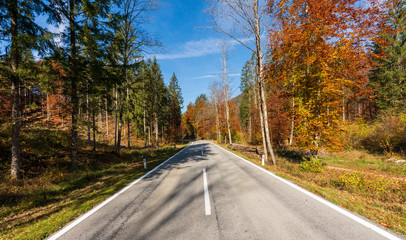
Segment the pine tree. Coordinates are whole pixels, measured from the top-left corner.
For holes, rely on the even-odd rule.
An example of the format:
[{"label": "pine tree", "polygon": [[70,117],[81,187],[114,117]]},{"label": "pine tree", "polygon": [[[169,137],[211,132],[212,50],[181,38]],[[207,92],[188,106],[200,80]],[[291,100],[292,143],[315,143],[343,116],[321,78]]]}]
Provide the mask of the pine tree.
[{"label": "pine tree", "polygon": [[378,97],[375,101],[378,108],[382,110],[391,108],[399,110],[404,110],[406,106],[406,1],[402,0],[394,0],[388,1],[389,7],[389,11],[387,14],[388,23],[387,25],[391,31],[384,31],[382,34],[382,39],[386,40],[386,42],[391,44],[381,44],[377,43],[375,46],[375,53],[378,54],[384,53],[387,58],[378,58],[376,59],[378,66],[373,72],[370,78],[372,83],[375,87],[375,90]]},{"label": "pine tree", "polygon": [[169,129],[169,134],[171,138],[171,139],[175,139],[180,136],[179,134],[179,130],[181,122],[181,111],[183,104],[183,99],[180,87],[176,76],[174,72],[173,74],[169,84],[169,90],[168,88],[169,94],[169,120],[170,124]]},{"label": "pine tree", "polygon": [[22,66],[21,64],[23,52],[35,49],[42,53],[50,46],[49,41],[52,35],[35,22],[35,17],[39,15],[48,15],[48,23],[55,23],[60,21],[60,17],[54,8],[54,1],[52,0],[46,2],[38,0],[29,1],[11,0],[0,0],[0,35],[9,39],[10,49],[8,53],[10,60],[8,66],[2,67],[1,74],[7,76],[8,81],[11,83],[12,113],[12,155],[11,172],[12,178],[20,179],[20,167],[21,149],[20,145],[21,115],[20,90],[23,83],[21,77]]},{"label": "pine tree", "polygon": [[85,66],[83,57],[80,56],[81,44],[87,44],[88,50],[90,49],[89,43],[93,42],[98,42],[91,39],[93,35],[86,31],[93,33],[108,17],[109,9],[111,2],[110,0],[103,0],[95,2],[88,0],[77,1],[73,0],[69,0],[69,2],[58,1],[58,5],[64,18],[68,21],[67,32],[65,42],[67,43],[66,54],[68,55],[65,59],[65,68],[67,71],[66,81],[70,84],[71,112],[71,141],[72,151],[71,164],[73,168],[76,168],[78,155],[78,143],[79,93],[78,91],[84,79],[81,73],[84,71],[83,67]]}]

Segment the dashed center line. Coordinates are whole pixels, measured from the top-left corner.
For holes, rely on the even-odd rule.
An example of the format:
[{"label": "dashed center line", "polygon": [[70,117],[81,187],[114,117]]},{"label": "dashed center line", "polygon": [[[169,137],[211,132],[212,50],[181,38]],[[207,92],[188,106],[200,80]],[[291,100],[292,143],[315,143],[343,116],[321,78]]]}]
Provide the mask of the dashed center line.
[{"label": "dashed center line", "polygon": [[207,215],[211,215],[211,211],[210,200],[209,196],[207,180],[206,169],[203,169],[203,179],[204,191],[205,207],[205,214]]}]

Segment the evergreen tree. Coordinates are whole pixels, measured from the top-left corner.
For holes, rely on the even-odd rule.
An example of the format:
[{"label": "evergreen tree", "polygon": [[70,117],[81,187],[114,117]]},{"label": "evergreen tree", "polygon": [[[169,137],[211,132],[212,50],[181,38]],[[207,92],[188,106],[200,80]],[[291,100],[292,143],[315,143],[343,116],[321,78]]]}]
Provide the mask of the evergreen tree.
[{"label": "evergreen tree", "polygon": [[76,0],[69,0],[69,2],[58,1],[59,8],[63,14],[64,18],[68,21],[67,32],[65,41],[67,44],[65,51],[68,56],[65,57],[65,68],[67,71],[66,81],[70,84],[71,112],[71,135],[72,151],[71,164],[74,169],[77,165],[78,149],[78,140],[79,96],[78,90],[83,82],[83,75],[81,74],[84,70],[83,58],[80,57],[81,51],[81,44],[87,45],[87,50],[92,51],[89,44],[94,44],[98,45],[99,41],[91,39],[98,36],[93,34],[102,25],[104,20],[108,18],[111,1],[109,0],[101,0],[96,2],[88,0],[74,1]]},{"label": "evergreen tree", "polygon": [[173,73],[169,85],[169,120],[170,124],[169,133],[171,138],[174,139],[179,136],[179,130],[182,118],[181,111],[183,104],[183,99],[180,86],[179,86],[177,78],[175,74],[176,73]]},{"label": "evergreen tree", "polygon": [[1,67],[1,75],[4,75],[11,85],[12,111],[12,143],[11,172],[12,178],[20,179],[20,155],[21,151],[20,146],[21,113],[20,90],[23,82],[21,76],[23,71],[22,58],[22,52],[37,49],[40,53],[44,53],[50,45],[51,34],[43,28],[38,25],[35,21],[36,16],[41,15],[47,15],[47,22],[52,23],[60,22],[60,16],[54,9],[54,1],[52,0],[46,2],[38,0],[27,1],[15,0],[0,0],[0,35],[4,37],[9,44],[8,49],[5,54],[9,55],[10,59],[6,65]]},{"label": "evergreen tree", "polygon": [[402,0],[398,0],[394,1],[390,1],[390,8],[388,13],[389,27],[393,30],[388,33],[383,34],[382,38],[391,44],[387,46],[380,44],[375,45],[375,53],[379,53],[383,52],[387,57],[383,59],[381,58],[377,59],[378,65],[379,67],[372,72],[371,79],[372,85],[375,85],[375,90],[378,96],[376,103],[377,107],[382,110],[390,108],[401,110],[405,109],[406,105],[406,1]]},{"label": "evergreen tree", "polygon": [[251,112],[251,108],[253,95],[254,79],[254,75],[252,70],[254,67],[253,59],[251,59],[246,62],[242,69],[241,76],[240,91],[241,89],[242,94],[241,98],[240,111],[240,117],[241,125],[248,131],[249,120],[252,114]]}]

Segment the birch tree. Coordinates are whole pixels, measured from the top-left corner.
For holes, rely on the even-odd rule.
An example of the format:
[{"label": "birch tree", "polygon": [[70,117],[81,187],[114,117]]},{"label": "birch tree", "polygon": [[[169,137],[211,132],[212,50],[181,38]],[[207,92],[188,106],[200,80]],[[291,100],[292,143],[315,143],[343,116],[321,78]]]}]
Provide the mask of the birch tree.
[{"label": "birch tree", "polygon": [[259,101],[261,116],[261,122],[263,122],[263,139],[265,139],[266,143],[264,150],[266,161],[268,150],[271,156],[272,163],[276,164],[271,141],[268,123],[268,117],[265,92],[265,84],[263,72],[263,50],[261,38],[265,31],[267,24],[265,18],[266,14],[265,7],[265,3],[259,0],[208,0],[209,6],[207,13],[212,17],[213,29],[228,36],[242,45],[254,53],[256,57],[257,71],[257,77],[256,81],[259,88],[260,101]]},{"label": "birch tree", "polygon": [[227,65],[228,56],[227,51],[228,53],[228,47],[224,41],[221,46],[222,48],[222,54],[221,59],[222,71],[221,75],[223,92],[225,100],[226,113],[226,117],[227,131],[229,140],[229,144],[232,144],[232,140],[230,126],[229,99],[230,101],[229,90],[229,77]]}]

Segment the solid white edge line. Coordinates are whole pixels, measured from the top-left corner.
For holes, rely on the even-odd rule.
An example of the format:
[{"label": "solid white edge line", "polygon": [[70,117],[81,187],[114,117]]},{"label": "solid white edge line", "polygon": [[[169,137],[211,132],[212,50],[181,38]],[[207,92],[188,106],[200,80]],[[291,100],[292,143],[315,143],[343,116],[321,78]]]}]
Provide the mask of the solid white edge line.
[{"label": "solid white edge line", "polygon": [[187,146],[183,149],[160,164],[153,169],[131,183],[101,203],[72,222],[64,227],[60,230],[49,237],[48,240],[55,240],[57,239],[67,232],[73,228],[88,217],[113,200],[121,194],[150,174],[167,162],[185,150],[193,144],[193,142],[188,146]]},{"label": "solid white edge line", "polygon": [[389,239],[394,240],[402,240],[402,239],[383,229],[367,221],[340,207],[308,191],[287,180],[282,178],[267,170],[239,156],[234,153],[227,150],[211,142],[209,142],[217,147],[228,153],[229,153],[251,165],[273,177],[281,181],[295,189],[320,202],[338,212],[363,225],[364,226]]},{"label": "solid white edge line", "polygon": [[203,179],[204,191],[205,207],[205,214],[207,215],[211,215],[211,211],[210,200],[209,196],[207,180],[206,169],[203,169]]}]

